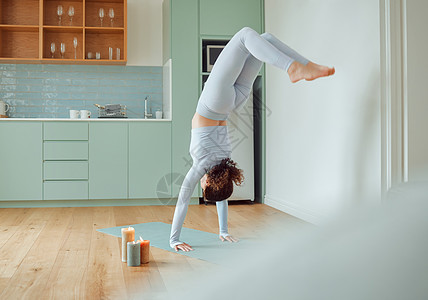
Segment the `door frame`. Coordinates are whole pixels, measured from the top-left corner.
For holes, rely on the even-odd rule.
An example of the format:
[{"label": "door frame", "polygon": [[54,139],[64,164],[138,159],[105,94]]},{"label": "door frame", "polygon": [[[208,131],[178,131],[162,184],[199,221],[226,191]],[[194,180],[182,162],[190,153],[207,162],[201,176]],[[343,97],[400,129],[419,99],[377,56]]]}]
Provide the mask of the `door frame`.
[{"label": "door frame", "polygon": [[382,203],[386,200],[387,192],[393,187],[401,183],[408,181],[408,129],[407,56],[407,37],[406,0],[380,0],[381,70],[381,163],[381,187]]}]

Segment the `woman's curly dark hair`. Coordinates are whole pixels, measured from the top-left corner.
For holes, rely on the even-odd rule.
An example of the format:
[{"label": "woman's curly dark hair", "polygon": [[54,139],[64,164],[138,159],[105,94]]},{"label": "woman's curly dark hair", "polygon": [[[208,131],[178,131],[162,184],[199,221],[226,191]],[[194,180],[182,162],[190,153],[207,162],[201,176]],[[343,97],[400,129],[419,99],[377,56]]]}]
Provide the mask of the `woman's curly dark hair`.
[{"label": "woman's curly dark hair", "polygon": [[233,183],[238,186],[240,186],[244,180],[243,171],[235,166],[238,164],[229,158],[225,158],[218,164],[212,167],[207,173],[207,180],[208,184],[205,189],[204,194],[205,199],[213,201],[221,201],[226,199],[230,197],[233,191]]}]

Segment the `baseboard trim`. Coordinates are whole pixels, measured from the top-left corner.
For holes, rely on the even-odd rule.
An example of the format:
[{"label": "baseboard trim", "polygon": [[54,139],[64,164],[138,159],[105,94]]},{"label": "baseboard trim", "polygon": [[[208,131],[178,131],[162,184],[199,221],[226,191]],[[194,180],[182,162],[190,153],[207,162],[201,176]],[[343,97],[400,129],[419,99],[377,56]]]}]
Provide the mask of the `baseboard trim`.
[{"label": "baseboard trim", "polygon": [[[173,198],[174,199],[116,199],[84,200],[53,200],[19,201],[0,201],[0,208],[30,208],[53,207],[91,207],[114,206],[135,206],[172,205],[176,205],[177,199]],[[198,198],[191,198],[190,203],[188,204],[195,205],[199,204]]]},{"label": "baseboard trim", "polygon": [[304,208],[298,206],[293,203],[284,200],[270,195],[265,195],[264,204],[268,205],[304,221],[316,225],[320,225],[326,219],[318,214],[314,212]]}]

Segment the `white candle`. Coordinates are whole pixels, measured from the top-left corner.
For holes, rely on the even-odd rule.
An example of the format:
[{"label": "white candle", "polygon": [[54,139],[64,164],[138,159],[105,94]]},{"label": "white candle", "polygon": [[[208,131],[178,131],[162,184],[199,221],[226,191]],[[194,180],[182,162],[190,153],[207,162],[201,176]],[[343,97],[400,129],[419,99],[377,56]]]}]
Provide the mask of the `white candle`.
[{"label": "white candle", "polygon": [[135,230],[133,227],[129,227],[127,228],[123,228],[121,229],[122,237],[122,262],[127,262],[127,243],[135,240]]},{"label": "white candle", "polygon": [[134,241],[127,243],[127,265],[132,267],[134,266],[138,266],[141,264],[140,259],[140,243],[138,243]]}]

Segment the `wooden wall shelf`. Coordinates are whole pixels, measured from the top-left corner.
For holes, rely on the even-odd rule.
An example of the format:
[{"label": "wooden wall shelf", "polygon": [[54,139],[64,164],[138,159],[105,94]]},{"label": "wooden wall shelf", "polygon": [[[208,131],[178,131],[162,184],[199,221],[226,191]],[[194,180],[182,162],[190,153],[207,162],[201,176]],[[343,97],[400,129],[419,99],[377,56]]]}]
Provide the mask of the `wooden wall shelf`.
[{"label": "wooden wall shelf", "polygon": [[[123,65],[127,63],[127,0],[1,0],[0,9],[0,63],[37,63],[60,64],[100,64]],[[60,24],[57,13],[57,9],[60,4],[64,8]],[[102,24],[98,14],[100,8],[104,8],[105,14]],[[71,22],[68,12],[70,6],[74,6],[74,15]],[[112,23],[108,15],[110,7],[114,9],[114,18]],[[65,43],[65,53],[62,59],[60,49],[60,43]],[[55,43],[56,49],[53,59],[50,49],[51,43]],[[109,60],[108,48],[113,47],[113,60]],[[75,54],[73,43],[73,38],[77,38],[78,43]],[[116,48],[120,48],[120,60],[116,59]],[[96,52],[100,53],[100,59],[95,59]],[[92,53],[93,59],[88,58],[88,52]]]}]

